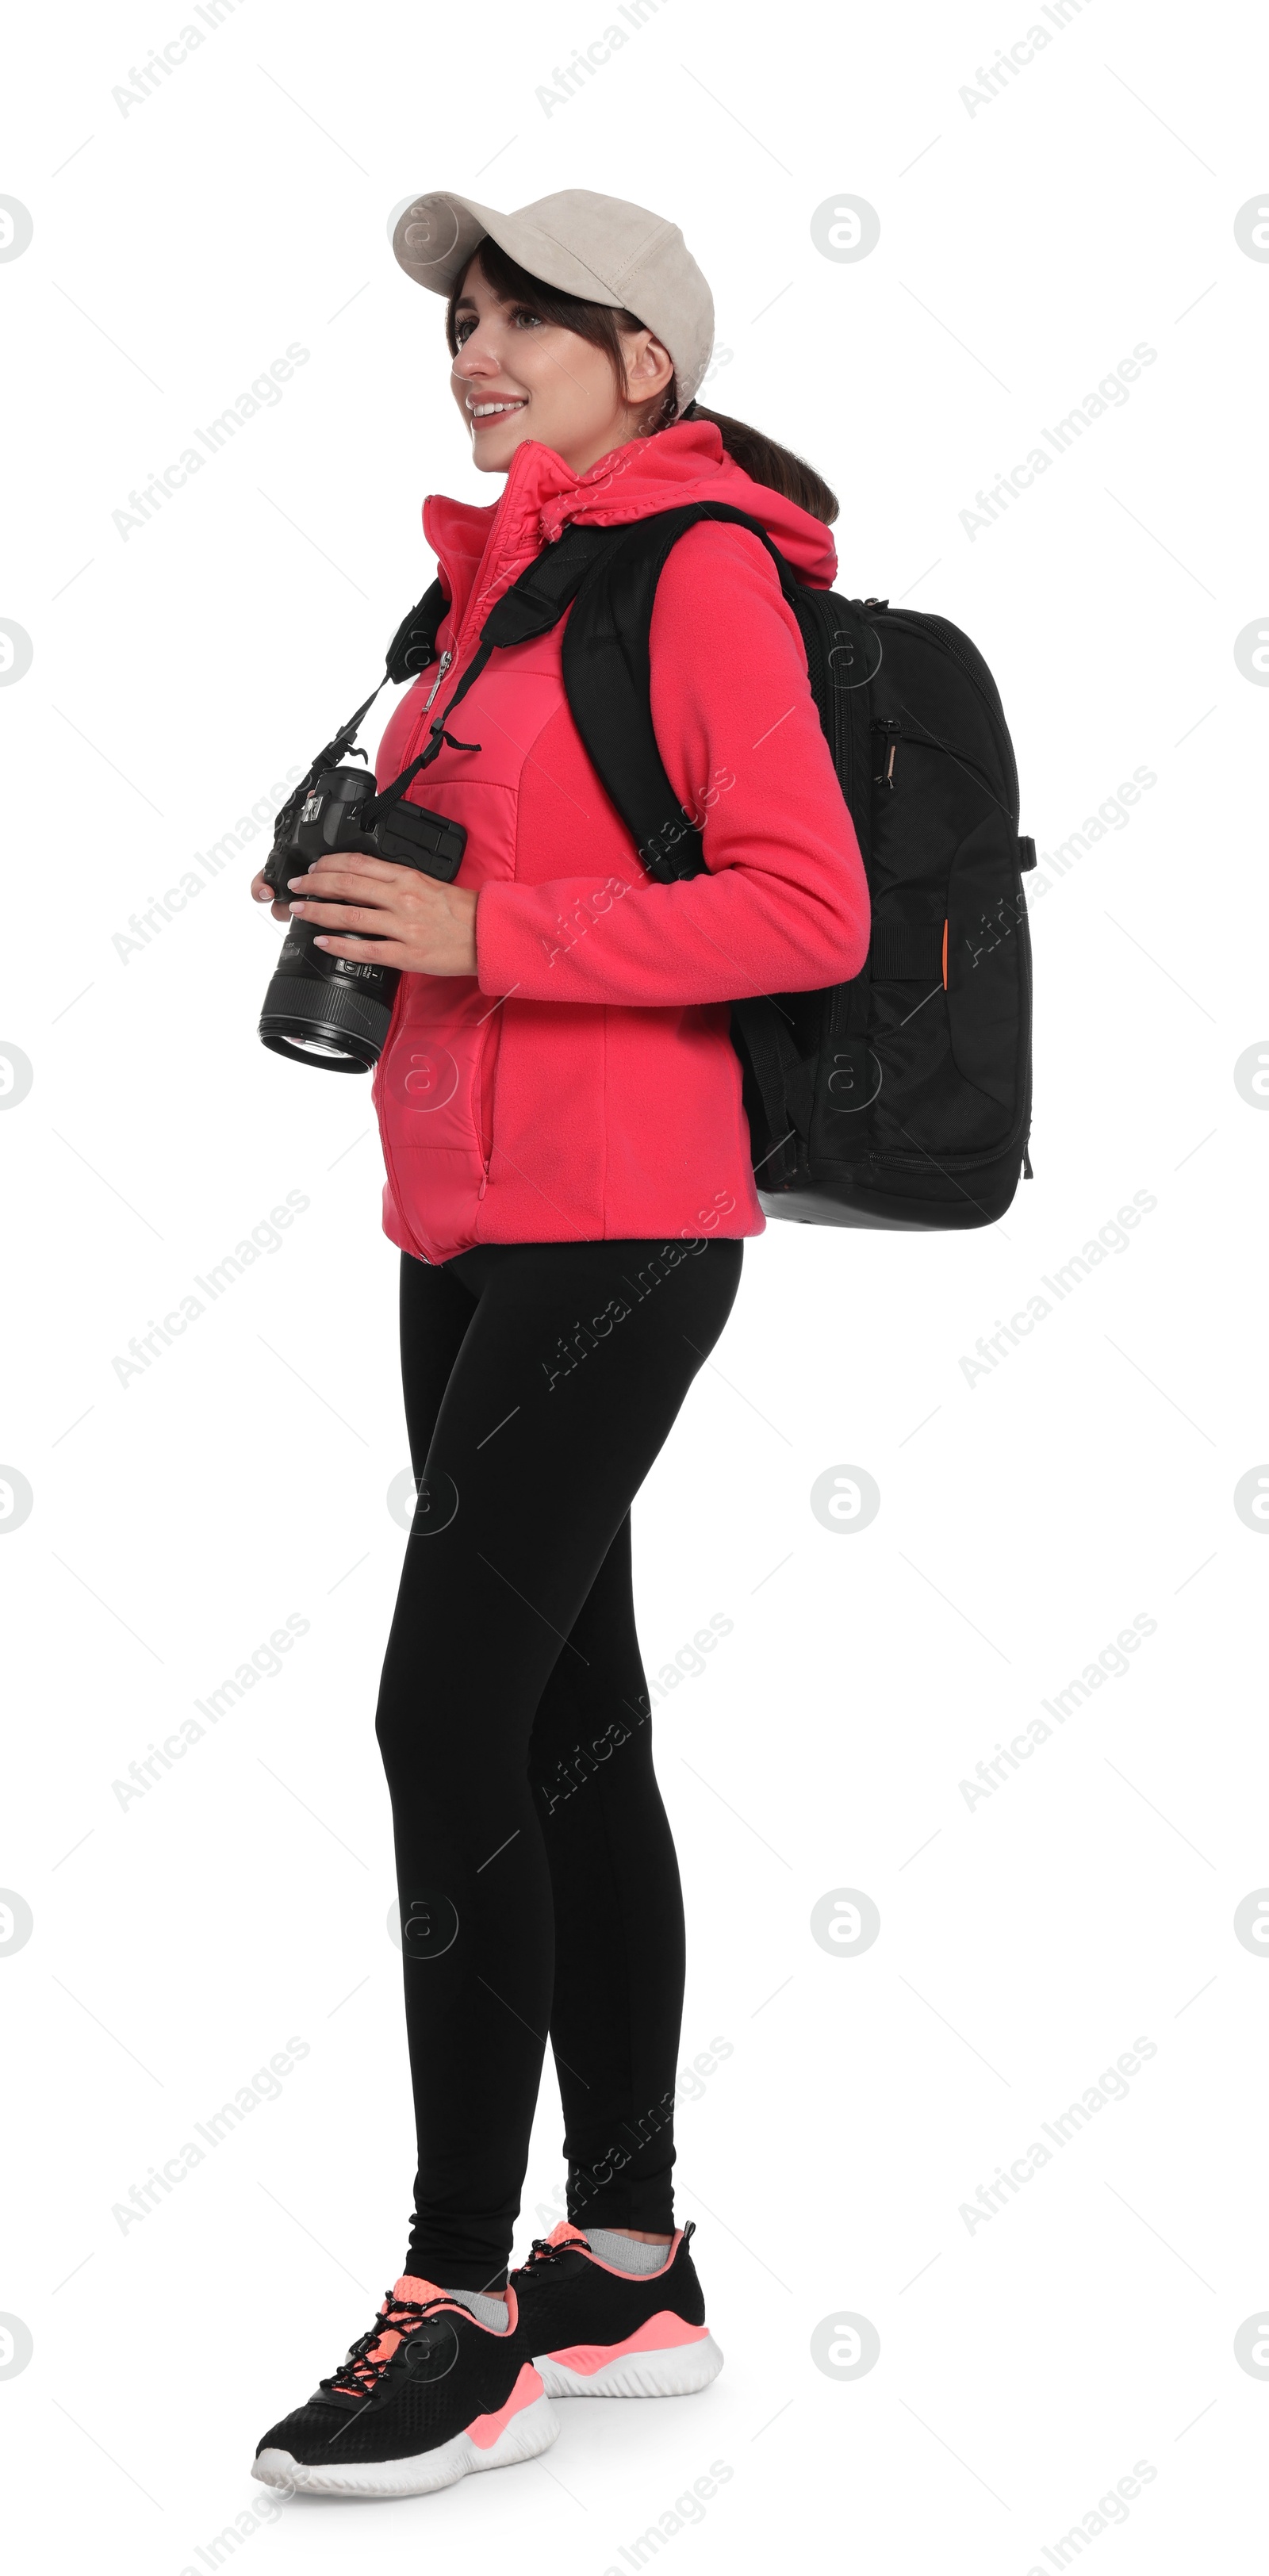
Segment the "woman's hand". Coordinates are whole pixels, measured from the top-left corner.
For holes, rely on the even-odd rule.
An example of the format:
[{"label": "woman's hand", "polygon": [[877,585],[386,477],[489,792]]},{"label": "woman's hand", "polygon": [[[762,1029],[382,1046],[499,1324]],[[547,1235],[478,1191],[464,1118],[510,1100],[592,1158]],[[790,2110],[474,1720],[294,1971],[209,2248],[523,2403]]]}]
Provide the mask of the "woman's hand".
[{"label": "woman's hand", "polygon": [[417,973],[476,976],[477,968],[475,924],[478,892],[439,881],[417,871],[362,854],[336,853],[318,859],[305,875],[288,880],[293,898],[283,915],[321,926],[316,945],[331,955]]}]

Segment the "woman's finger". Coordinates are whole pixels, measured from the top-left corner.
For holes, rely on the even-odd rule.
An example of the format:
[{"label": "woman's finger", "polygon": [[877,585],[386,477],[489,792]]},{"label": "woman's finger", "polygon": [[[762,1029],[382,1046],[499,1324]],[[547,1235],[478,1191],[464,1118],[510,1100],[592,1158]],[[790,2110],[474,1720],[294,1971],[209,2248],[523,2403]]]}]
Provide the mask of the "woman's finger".
[{"label": "woman's finger", "polygon": [[395,918],[391,911],[366,905],[358,906],[345,902],[325,904],[306,902],[290,906],[289,916],[321,927],[349,933],[360,932],[364,934],[375,932],[393,935]]},{"label": "woman's finger", "polygon": [[250,890],[253,901],[269,904],[272,918],[280,922],[289,923],[291,916],[290,902],[276,890],[266,879],[263,871],[259,871],[252,881]]},{"label": "woman's finger", "polygon": [[371,885],[389,888],[407,881],[419,883],[420,871],[358,853],[331,853],[314,861],[306,874],[297,862],[296,877],[306,885],[316,880],[324,887],[331,887],[339,883],[350,882],[361,888]]},{"label": "woman's finger", "polygon": [[387,966],[411,967],[418,965],[412,952],[401,940],[324,936],[314,942],[325,954]]},{"label": "woman's finger", "polygon": [[312,907],[340,902],[346,910],[360,907],[366,910],[404,916],[406,912],[417,909],[417,898],[407,889],[371,887],[351,879],[335,878],[319,882],[301,881],[299,888],[289,893],[288,902],[301,916],[315,917]]}]

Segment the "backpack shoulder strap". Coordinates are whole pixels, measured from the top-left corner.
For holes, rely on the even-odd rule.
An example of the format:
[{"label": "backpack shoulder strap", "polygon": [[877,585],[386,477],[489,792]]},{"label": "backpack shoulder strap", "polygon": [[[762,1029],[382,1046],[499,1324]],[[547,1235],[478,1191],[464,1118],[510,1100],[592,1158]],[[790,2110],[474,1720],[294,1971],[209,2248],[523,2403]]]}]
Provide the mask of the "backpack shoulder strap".
[{"label": "backpack shoulder strap", "polygon": [[[777,568],[783,593],[805,633],[805,590],[758,520],[728,505],[701,503],[658,514],[627,529],[590,570],[577,596],[563,638],[563,674],[568,702],[589,756],[618,813],[631,833],[642,865],[652,877],[668,883],[703,872],[702,829],[685,814],[661,761],[651,717],[650,629],[657,584],[669,551],[690,526],[711,519],[743,526],[762,541]],[[745,1072],[745,1097],[752,1132],[766,1149],[755,1169],[759,1183],[776,1178],[786,1167],[792,1137],[808,1138],[813,1101],[813,1072],[798,1054],[788,1013],[771,995],[732,1000],[731,1029]]]},{"label": "backpack shoulder strap", "polygon": [[800,587],[791,568],[757,519],[727,504],[699,503],[659,513],[614,532],[582,584],[563,636],[563,675],[569,706],[590,758],[617,811],[632,834],[642,865],[663,883],[702,872],[701,829],[687,819],[661,762],[651,718],[649,635],[657,585],[670,550],[688,528],[706,519],[741,525],[759,538],[775,562],[785,598],[793,605]]}]

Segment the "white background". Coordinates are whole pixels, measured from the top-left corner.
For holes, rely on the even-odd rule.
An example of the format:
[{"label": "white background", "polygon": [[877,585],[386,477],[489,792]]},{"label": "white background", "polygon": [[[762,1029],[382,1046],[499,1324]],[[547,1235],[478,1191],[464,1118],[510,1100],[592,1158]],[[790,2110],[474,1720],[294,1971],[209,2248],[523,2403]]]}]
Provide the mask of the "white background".
[{"label": "white background", "polygon": [[[600,2576],[655,2523],[677,2568],[753,2566],[814,2546],[818,2562],[1023,2576],[1074,2526],[1120,2571],[1250,2563],[1269,2388],[1236,2362],[1233,2338],[1269,2291],[1264,2225],[1266,1963],[1234,1937],[1234,1907],[1269,1879],[1255,1611],[1266,1559],[1232,1489],[1269,1451],[1262,1369],[1266,1118],[1235,1090],[1234,1061],[1267,1037],[1260,749],[1269,699],[1236,668],[1233,639],[1265,614],[1262,355],[1269,270],[1237,247],[1233,218],[1267,179],[1253,18],[1094,1],[974,114],[958,93],[1040,14],[1018,5],[753,16],[671,0],[549,115],[536,92],[608,23],[606,7],[346,10],[249,0],[126,116],[111,95],[184,20],[169,6],[22,12],[10,33],[3,188],[32,211],[32,245],[0,272],[10,349],[3,616],[33,638],[32,669],[0,695],[8,850],[1,1033],[35,1068],[30,1095],[0,1118],[9,1217],[2,1452],[35,1497],[0,1549],[15,1660],[5,1883],[32,1908],[34,1933],[0,1968],[12,2028],[4,2310],[34,2337],[30,2363],[0,2385],[18,2563],[175,2575],[247,2553],[253,2570],[400,2566],[400,2550]],[[380,1162],[366,1093],[265,1054],[254,1021],[279,932],[246,898],[267,834],[126,964],[113,937],[313,748],[369,687],[396,621],[431,578],[418,512],[431,489],[485,502],[450,401],[442,313],[391,261],[385,218],[410,190],[448,185],[509,207],[570,184],[620,192],[679,220],[715,291],[721,364],[703,395],[807,453],[841,493],[840,585],[951,615],[997,674],[1019,757],[1025,829],[1051,850],[1143,765],[1158,782],[1031,910],[1036,963],[1034,1177],[990,1230],[924,1240],[773,1226],[748,1249],[738,1307],[635,1511],[639,1621],[652,1674],[716,1611],[735,1629],[659,1711],[659,1771],[680,1846],[691,1930],[683,2063],[721,2034],[733,2048],[681,2111],[679,2179],[727,2369],[698,2399],[570,2410],[544,2463],[398,2506],[256,2503],[254,2442],[361,2333],[401,2258],[413,2167],[386,1796],[371,1724],[404,1538],[384,1499],[407,1459],[395,1350],[396,1255],[379,1231]],[[281,398],[126,542],[111,515],[294,341],[311,353]],[[293,1611],[311,1623],[281,1670],[126,1809],[111,1786]],[[285,1237],[138,1380],[111,1362],[292,1189],[312,1202]],[[1157,361],[1046,475],[972,542],[959,514],[1142,340]],[[959,1786],[1141,1612],[1158,1626],[1120,1676],[972,1809]],[[111,2212],[294,2033],[310,2052],[249,2121],[126,2232]],[[971,1386],[960,1359],[1140,1191],[1158,1204],[1022,1345]],[[1027,2187],[971,2231],[960,2209],[1142,2035],[1157,2054]],[[866,1466],[883,1498],[869,1529],[834,1535],[809,1510],[813,1478],[836,1463]],[[559,2107],[547,2073],[517,2247],[548,2225],[562,2172]],[[810,218],[837,191],[877,207],[881,241],[859,264],[823,257]],[[841,1887],[871,1896],[882,1931],[863,1956],[816,1945],[811,1908]],[[815,2366],[813,2330],[852,2311],[876,2326],[881,2359],[853,2382]],[[1082,2522],[1139,2460],[1155,2470],[1117,2529]],[[673,2530],[673,2501],[718,2460],[733,2472],[695,2525]]]}]

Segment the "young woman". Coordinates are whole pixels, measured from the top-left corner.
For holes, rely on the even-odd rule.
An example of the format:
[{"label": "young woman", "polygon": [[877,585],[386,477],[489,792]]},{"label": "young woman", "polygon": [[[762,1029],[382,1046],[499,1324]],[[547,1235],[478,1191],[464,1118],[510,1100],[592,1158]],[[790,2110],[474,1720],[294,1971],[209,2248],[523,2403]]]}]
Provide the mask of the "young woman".
[{"label": "young woman", "polygon": [[[269,2484],[356,2495],[416,2493],[540,2452],[555,2436],[552,2395],[658,2395],[701,2389],[722,2364],[672,2197],[672,2116],[684,1973],[684,1917],[674,1849],[658,1789],[631,1588],[631,1505],[733,1306],[745,1239],[762,1231],[727,1005],[731,997],[836,984],[862,966],[870,911],[857,844],[813,702],[800,635],[764,546],[747,530],[706,522],[675,544],[660,580],[650,637],[655,736],[677,797],[702,828],[706,873],[668,886],[646,876],[573,728],[561,679],[561,629],[490,660],[413,792],[467,827],[466,856],[452,885],[366,857],[326,856],[292,887],[332,954],[404,969],[373,1089],[387,1164],[384,1227],[399,1250],[403,1391],[418,1498],[383,1674],[376,1724],[392,1796],[418,2152],[413,2225],[401,2276],[342,2367],[262,2441],[254,2473]],[[796,457],[692,400],[713,348],[713,301],[677,229],[639,207],[573,190],[507,216],[447,193],[413,202],[393,241],[406,272],[445,297],[452,389],[478,470],[507,479],[490,507],[430,497],[423,523],[449,604],[431,667],[397,706],[377,755],[380,786],[407,766],[462,678],[491,604],[568,523],[616,525],[707,496],[753,513],[807,583],[832,584],[834,496]],[[547,2033],[565,2110],[569,2216],[507,2277]]]}]

